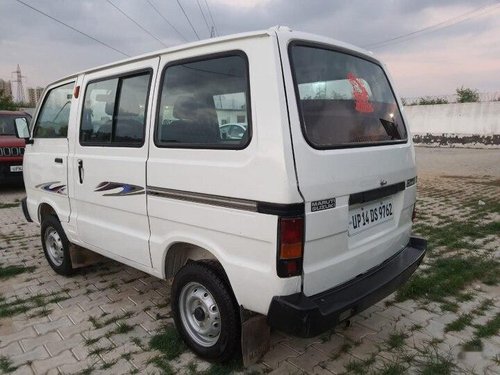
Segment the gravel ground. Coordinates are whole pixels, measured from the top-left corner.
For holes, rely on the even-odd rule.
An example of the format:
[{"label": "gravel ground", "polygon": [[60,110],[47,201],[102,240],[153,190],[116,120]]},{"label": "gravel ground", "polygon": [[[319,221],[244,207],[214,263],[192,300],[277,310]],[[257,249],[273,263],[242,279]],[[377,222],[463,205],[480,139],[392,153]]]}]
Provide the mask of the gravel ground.
[{"label": "gravel ground", "polygon": [[443,148],[418,146],[416,149],[416,156],[418,171],[418,175],[438,175],[483,176],[500,177],[500,149],[475,149],[453,148]]},{"label": "gravel ground", "polygon": [[[276,332],[272,333],[270,350],[260,362],[248,369],[242,369],[238,360],[226,366],[213,365],[200,360],[184,347],[174,329],[169,304],[171,284],[110,260],[83,270],[70,278],[56,275],[47,264],[41,249],[38,226],[24,222],[20,209],[13,204],[24,195],[21,188],[0,188],[0,328],[0,373],[31,374],[102,374],[106,373],[197,374],[261,373],[284,374],[430,374],[443,375],[456,373],[500,375],[500,289],[498,283],[498,261],[500,257],[500,238],[498,234],[500,198],[499,167],[500,151],[421,148],[416,150],[419,169],[418,219],[414,230],[430,239],[430,250],[425,262],[412,278],[410,287],[391,296],[353,318],[349,327],[341,326],[316,338],[299,339]],[[425,282],[429,276],[433,279],[432,286]],[[443,262],[452,262],[445,268],[443,273]]]}]

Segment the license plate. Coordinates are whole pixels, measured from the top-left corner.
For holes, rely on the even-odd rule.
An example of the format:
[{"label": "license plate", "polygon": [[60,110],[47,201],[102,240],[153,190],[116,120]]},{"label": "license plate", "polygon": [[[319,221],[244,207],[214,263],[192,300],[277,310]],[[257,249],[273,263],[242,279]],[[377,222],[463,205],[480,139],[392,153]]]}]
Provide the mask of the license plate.
[{"label": "license plate", "polygon": [[370,228],[378,224],[392,219],[394,214],[393,199],[386,199],[384,200],[375,202],[350,210],[349,211],[349,217],[348,232],[350,236]]},{"label": "license plate", "polygon": [[10,166],[10,172],[22,172],[23,170],[23,166],[21,165],[17,165],[19,166]]}]

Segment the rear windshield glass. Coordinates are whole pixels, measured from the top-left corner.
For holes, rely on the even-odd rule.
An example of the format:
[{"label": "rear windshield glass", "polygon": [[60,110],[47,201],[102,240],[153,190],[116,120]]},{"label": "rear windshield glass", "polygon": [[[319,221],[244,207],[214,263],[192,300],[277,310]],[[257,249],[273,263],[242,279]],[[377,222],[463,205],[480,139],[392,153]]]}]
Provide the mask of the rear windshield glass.
[{"label": "rear windshield glass", "polygon": [[290,54],[304,136],[313,147],[325,149],[340,147],[364,146],[406,141],[407,133],[393,93],[385,74],[379,65],[364,59],[340,52],[322,48],[300,45],[291,45]]}]

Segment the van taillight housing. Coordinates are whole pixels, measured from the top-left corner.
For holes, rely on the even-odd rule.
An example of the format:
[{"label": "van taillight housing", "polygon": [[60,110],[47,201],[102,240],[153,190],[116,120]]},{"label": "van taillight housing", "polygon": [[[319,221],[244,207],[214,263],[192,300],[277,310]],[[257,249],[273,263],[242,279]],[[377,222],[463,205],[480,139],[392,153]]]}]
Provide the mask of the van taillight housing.
[{"label": "van taillight housing", "polygon": [[416,219],[417,214],[416,207],[416,202],[413,207],[412,216],[412,221],[413,223]]},{"label": "van taillight housing", "polygon": [[278,277],[288,277],[297,276],[302,274],[303,255],[304,243],[304,216],[298,217],[280,217],[278,225],[278,245],[277,268]]}]

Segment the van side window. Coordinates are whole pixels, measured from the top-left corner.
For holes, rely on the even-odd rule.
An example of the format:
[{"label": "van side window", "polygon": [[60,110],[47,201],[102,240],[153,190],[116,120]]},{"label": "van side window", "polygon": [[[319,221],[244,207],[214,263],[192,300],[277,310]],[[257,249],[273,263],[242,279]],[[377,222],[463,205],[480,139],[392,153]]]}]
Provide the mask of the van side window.
[{"label": "van side window", "polygon": [[51,89],[47,94],[40,110],[35,127],[34,134],[34,138],[66,138],[67,134],[69,119],[71,105],[71,101],[73,94],[74,82],[73,82]]},{"label": "van side window", "polygon": [[158,120],[155,133],[155,144],[160,147],[191,148],[215,148],[238,149],[245,148],[250,139],[250,114],[248,68],[246,56],[240,52],[230,52],[223,56],[209,58],[167,66],[163,72]]},{"label": "van side window", "polygon": [[146,118],[147,101],[149,89],[151,74],[147,72],[124,77],[114,78],[89,83],[86,89],[80,131],[80,143],[84,145],[107,146],[123,146],[140,147],[144,142],[144,133]]}]

